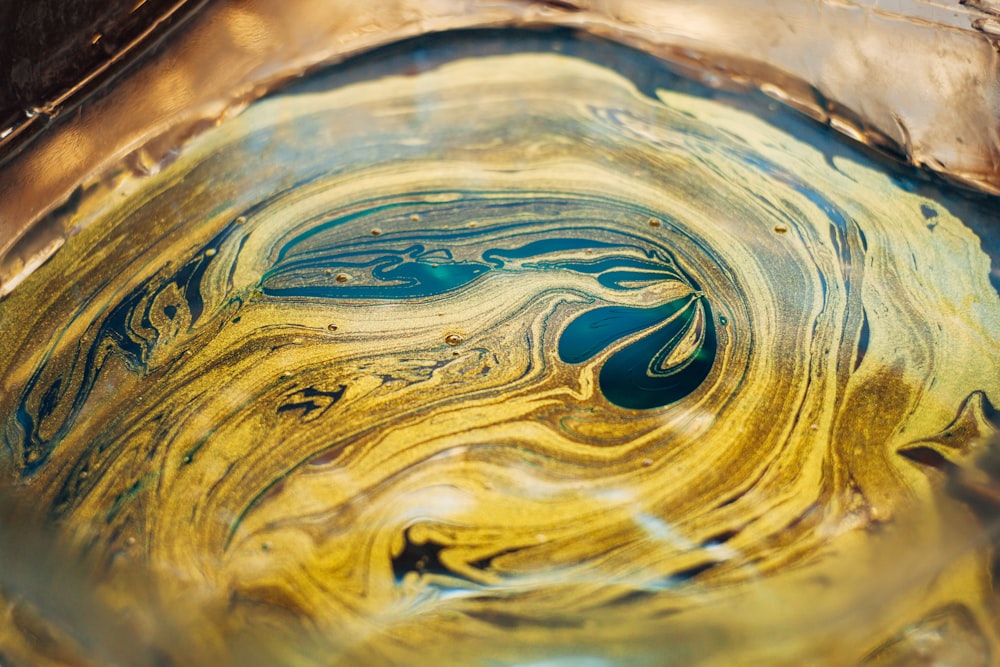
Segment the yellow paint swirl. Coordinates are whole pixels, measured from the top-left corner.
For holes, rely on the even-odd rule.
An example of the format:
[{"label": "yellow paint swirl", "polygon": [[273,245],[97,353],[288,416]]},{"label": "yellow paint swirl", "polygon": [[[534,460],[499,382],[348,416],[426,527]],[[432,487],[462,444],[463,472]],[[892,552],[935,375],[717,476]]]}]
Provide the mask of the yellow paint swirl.
[{"label": "yellow paint swirl", "polygon": [[[97,578],[111,587],[123,562],[148,573],[155,599],[181,618],[196,657],[247,634],[296,638],[274,650],[289,664],[477,663],[566,655],[656,665],[665,656],[705,665],[741,654],[776,664],[806,656],[856,662],[909,624],[953,608],[985,651],[996,650],[984,549],[971,549],[936,580],[909,556],[940,552],[955,528],[974,524],[941,496],[927,456],[959,461],[996,425],[1000,390],[1000,299],[989,281],[990,259],[976,234],[937,202],[910,191],[858,155],[824,154],[792,133],[723,101],[662,82],[648,95],[620,73],[576,55],[527,52],[446,60],[414,75],[391,74],[351,83],[348,69],[263,101],[200,137],[162,173],[86,197],[77,211],[81,232],[0,306],[3,327],[0,472],[95,563]],[[978,425],[951,440],[940,435],[961,418]],[[850,609],[854,622],[831,625]]]}]

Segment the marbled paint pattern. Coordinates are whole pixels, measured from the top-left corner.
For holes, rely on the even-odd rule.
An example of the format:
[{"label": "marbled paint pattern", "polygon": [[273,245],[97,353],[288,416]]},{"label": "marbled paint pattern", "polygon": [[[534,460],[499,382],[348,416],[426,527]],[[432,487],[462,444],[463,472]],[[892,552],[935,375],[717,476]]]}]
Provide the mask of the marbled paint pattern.
[{"label": "marbled paint pattern", "polygon": [[[975,438],[996,429],[1000,384],[1000,298],[989,282],[990,260],[976,234],[946,210],[847,152],[831,158],[783,129],[717,100],[666,87],[644,92],[615,70],[573,55],[515,51],[507,54],[450,58],[411,75],[390,57],[381,76],[350,82],[346,68],[323,84],[271,96],[201,136],[160,173],[93,194],[78,210],[82,232],[1,305],[0,471],[112,579],[121,558],[146,569],[163,604],[225,610],[228,626],[308,633],[324,650],[298,653],[289,663],[376,664],[442,654],[448,646],[492,646],[478,657],[550,655],[572,647],[656,662],[658,635],[721,619],[751,586],[787,587],[835,606],[858,590],[829,584],[883,548],[872,534],[896,524],[913,550],[934,550],[947,531],[931,471],[900,454],[920,444],[958,461],[975,443],[938,438],[958,418],[978,423]],[[905,624],[955,603],[994,647],[983,559],[976,556],[943,588],[886,598],[887,612],[851,635],[861,656]]]}]

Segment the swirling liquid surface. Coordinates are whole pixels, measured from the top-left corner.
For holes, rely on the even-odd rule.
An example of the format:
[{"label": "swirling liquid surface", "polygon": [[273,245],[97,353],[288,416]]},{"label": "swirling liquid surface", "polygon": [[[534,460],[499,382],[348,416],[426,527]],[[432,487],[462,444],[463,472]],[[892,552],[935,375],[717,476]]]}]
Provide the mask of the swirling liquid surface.
[{"label": "swirling liquid surface", "polygon": [[998,252],[978,209],[883,167],[758,99],[707,91],[628,49],[566,37],[480,35],[445,38],[378,54],[311,77],[205,132],[158,174],[88,191],[76,207],[80,233],[1,305],[0,471],[111,585],[124,563],[147,573],[156,600],[186,617],[194,657],[246,633],[294,638],[277,650],[286,664],[507,663],[570,656],[581,664],[703,662],[734,659],[848,661],[886,654],[906,627],[947,626],[985,662],[996,646],[994,597],[984,545],[948,551],[953,529],[974,521],[941,493],[941,474],[927,462],[959,461],[998,426],[1000,299],[989,277]]}]

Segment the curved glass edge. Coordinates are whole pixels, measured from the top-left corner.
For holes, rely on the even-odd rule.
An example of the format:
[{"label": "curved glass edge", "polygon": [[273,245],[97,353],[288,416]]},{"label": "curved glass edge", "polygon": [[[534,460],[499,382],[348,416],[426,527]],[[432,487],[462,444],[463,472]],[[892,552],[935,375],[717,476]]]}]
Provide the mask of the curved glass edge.
[{"label": "curved glass edge", "polygon": [[290,0],[277,4],[261,0],[222,0],[199,13],[188,26],[105,89],[69,113],[53,119],[50,128],[0,168],[0,298],[9,293],[75,233],[62,213],[75,206],[82,192],[105,181],[124,163],[132,174],[154,173],[175,157],[187,139],[233,115],[270,90],[313,69],[400,40],[445,30],[508,27],[569,28],[621,42],[661,57],[694,79],[719,88],[756,89],[857,141],[973,190],[1000,195],[1000,8],[987,0],[964,0],[952,6],[925,0],[821,0],[813,4],[787,0],[603,0],[495,1],[387,0],[361,4],[338,0]]}]

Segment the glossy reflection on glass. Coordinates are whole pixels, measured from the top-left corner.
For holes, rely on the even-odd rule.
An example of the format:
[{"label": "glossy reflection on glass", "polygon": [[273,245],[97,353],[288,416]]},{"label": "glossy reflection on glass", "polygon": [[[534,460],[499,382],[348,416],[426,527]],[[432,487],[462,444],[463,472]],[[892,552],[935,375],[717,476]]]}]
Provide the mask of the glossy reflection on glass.
[{"label": "glossy reflection on glass", "polygon": [[[295,638],[292,662],[361,664],[447,657],[508,662],[572,653],[632,664],[672,655],[698,663],[734,653],[780,662],[835,652],[846,660],[884,654],[895,632],[953,611],[981,653],[995,647],[983,548],[950,557],[942,546],[973,518],[946,504],[932,461],[960,461],[998,425],[1000,299],[989,278],[993,248],[937,200],[847,149],[820,150],[825,135],[801,121],[763,119],[674,77],[644,57],[607,45],[489,39],[426,45],[414,55],[385,54],[339,68],[260,102],[197,139],[161,173],[90,192],[75,211],[81,232],[0,306],[7,345],[1,353],[3,450],[0,470],[93,561],[97,578],[113,583],[123,562],[149,573],[156,599],[195,623],[188,641],[204,648],[246,632]],[[831,627],[849,609],[856,621]]]}]

